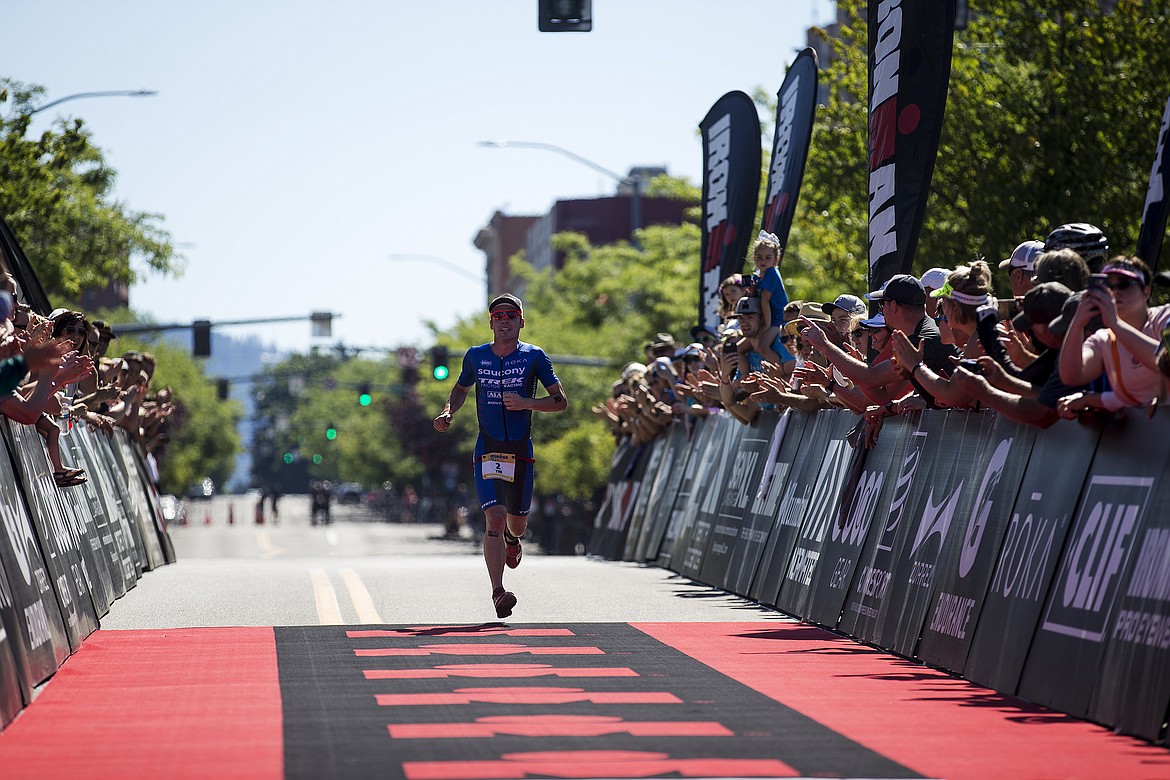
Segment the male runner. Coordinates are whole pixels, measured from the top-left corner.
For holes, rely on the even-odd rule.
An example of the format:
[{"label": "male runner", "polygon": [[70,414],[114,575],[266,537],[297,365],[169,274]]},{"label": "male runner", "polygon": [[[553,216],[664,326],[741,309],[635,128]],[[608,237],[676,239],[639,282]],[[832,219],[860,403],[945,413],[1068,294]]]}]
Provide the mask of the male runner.
[{"label": "male runner", "polygon": [[[567,399],[547,355],[539,347],[518,341],[524,323],[521,300],[507,293],[492,300],[488,306],[493,342],[469,348],[463,359],[461,371],[441,413],[434,419],[434,428],[441,433],[449,429],[454,412],[461,408],[472,385],[476,386],[476,405],[480,432],[475,448],[474,463],[476,492],[486,516],[487,530],[484,539],[484,556],[493,591],[492,597],[498,619],[510,616],[517,600],[514,594],[504,589],[502,582],[504,566],[518,567],[522,553],[520,540],[525,533],[534,480],[531,411],[560,412],[567,408]],[[535,395],[538,378],[549,394],[537,400]]]}]

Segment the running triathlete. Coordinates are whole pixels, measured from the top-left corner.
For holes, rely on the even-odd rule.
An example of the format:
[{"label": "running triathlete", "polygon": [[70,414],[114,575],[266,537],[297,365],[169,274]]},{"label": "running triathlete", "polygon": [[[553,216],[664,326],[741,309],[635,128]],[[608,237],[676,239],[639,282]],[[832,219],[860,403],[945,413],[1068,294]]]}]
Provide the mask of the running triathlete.
[{"label": "running triathlete", "polygon": [[[517,568],[522,556],[521,540],[526,529],[534,481],[534,464],[530,412],[559,412],[567,409],[567,399],[547,355],[540,347],[518,341],[524,322],[521,299],[507,293],[494,298],[488,306],[493,342],[469,348],[463,359],[461,371],[441,413],[434,419],[434,428],[441,433],[449,429],[454,413],[463,406],[470,388],[475,385],[479,432],[474,455],[475,482],[478,498],[487,518],[483,552],[491,584],[493,602],[498,619],[510,616],[518,599],[502,585],[504,567]],[[536,399],[537,379],[549,395]]]}]

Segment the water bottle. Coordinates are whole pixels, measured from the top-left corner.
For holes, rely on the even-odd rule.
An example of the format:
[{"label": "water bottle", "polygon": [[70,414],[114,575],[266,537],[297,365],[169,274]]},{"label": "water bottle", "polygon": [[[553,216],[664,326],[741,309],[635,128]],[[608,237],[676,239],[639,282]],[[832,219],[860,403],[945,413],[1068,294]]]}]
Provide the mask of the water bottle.
[{"label": "water bottle", "polygon": [[76,383],[67,386],[64,397],[62,401],[62,412],[57,421],[62,436],[68,435],[72,427],[71,410],[75,396],[76,390]]}]

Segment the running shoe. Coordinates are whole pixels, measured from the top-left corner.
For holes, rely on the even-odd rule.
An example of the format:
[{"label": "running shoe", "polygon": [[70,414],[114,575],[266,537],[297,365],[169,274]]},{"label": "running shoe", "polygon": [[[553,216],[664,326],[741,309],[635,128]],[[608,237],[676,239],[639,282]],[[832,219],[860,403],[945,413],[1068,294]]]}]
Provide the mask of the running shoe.
[{"label": "running shoe", "polygon": [[496,612],[498,618],[505,618],[511,615],[513,607],[517,604],[517,600],[514,594],[501,588],[497,588],[493,593],[493,600]]},{"label": "running shoe", "polygon": [[506,545],[506,565],[510,568],[517,568],[522,558],[522,549],[519,536],[518,538],[506,533],[505,537]]}]

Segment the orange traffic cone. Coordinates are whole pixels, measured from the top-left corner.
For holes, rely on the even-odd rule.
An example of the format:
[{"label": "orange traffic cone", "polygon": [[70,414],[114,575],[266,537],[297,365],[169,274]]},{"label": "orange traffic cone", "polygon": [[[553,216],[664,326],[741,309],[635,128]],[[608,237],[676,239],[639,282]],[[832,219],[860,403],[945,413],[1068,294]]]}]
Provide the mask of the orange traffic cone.
[{"label": "orange traffic cone", "polygon": [[209,527],[212,523],[212,520],[210,510],[208,509],[205,514],[204,525]]},{"label": "orange traffic cone", "polygon": [[234,504],[229,504],[228,509],[228,517],[227,521],[229,525],[234,525]]}]

